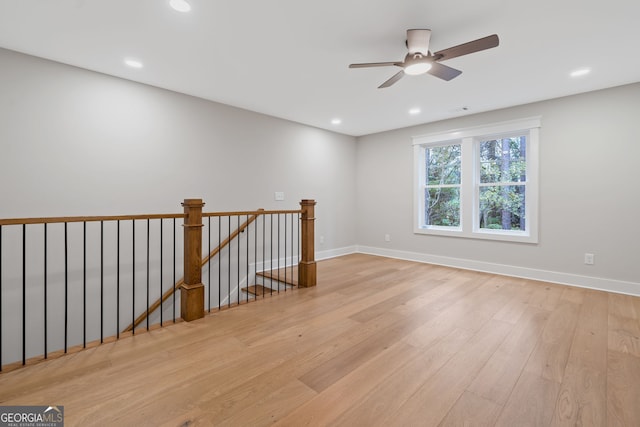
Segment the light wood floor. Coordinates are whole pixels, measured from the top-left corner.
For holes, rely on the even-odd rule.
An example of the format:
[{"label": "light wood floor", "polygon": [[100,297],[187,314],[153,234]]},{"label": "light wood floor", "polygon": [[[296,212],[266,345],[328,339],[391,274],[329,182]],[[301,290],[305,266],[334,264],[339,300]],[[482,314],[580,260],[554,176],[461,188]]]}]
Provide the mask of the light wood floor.
[{"label": "light wood floor", "polygon": [[281,426],[323,425],[340,426],[548,426],[553,425],[640,426],[640,298],[363,255],[351,255],[318,263],[318,288],[298,290],[219,313],[189,324],[183,323],[0,375],[0,405],[65,405],[65,425],[154,426],[221,425],[238,426],[276,425]]}]

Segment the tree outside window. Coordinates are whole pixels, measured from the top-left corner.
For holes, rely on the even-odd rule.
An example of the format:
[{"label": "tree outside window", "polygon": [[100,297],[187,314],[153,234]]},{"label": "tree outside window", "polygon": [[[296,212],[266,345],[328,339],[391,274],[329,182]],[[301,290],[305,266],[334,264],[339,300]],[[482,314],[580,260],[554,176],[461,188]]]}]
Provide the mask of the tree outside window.
[{"label": "tree outside window", "polygon": [[479,194],[479,229],[520,230],[524,231],[526,227],[525,214],[526,174],[526,136],[520,136],[482,141],[478,144],[480,151],[479,158],[480,167]]},{"label": "tree outside window", "polygon": [[426,148],[425,152],[426,182],[424,198],[425,202],[425,226],[439,226],[456,227],[460,226],[460,203],[461,149],[460,144]]}]

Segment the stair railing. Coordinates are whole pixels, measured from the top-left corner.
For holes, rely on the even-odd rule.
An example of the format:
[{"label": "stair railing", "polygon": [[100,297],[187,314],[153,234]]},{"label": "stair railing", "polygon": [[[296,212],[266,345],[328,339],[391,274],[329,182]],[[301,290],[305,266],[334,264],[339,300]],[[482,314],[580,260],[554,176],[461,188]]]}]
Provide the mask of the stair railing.
[{"label": "stair railing", "polygon": [[[217,255],[236,238],[247,229],[247,227],[257,219],[264,211],[264,209],[258,209],[255,214],[251,214],[247,220],[239,227],[237,228],[216,247],[211,251],[201,260],[200,267],[201,268],[205,267],[209,262],[213,258]],[[165,302],[170,298],[178,291],[179,291],[185,282],[185,278],[182,277],[158,299],[151,304],[148,309],[143,312],[138,318],[124,330],[125,332],[130,331],[144,322],[149,315],[154,312]],[[210,217],[215,214],[204,214]],[[227,213],[227,215],[231,215],[233,213]]]},{"label": "stair railing", "polygon": [[[296,275],[299,286],[315,286],[316,278],[313,241],[314,201],[302,200],[300,210],[285,210],[214,213],[202,213],[203,202],[198,199],[187,199],[183,204],[185,213],[176,214],[8,219],[0,220],[0,372],[121,338],[170,323],[202,317],[206,312],[256,300],[259,296],[243,291],[261,275],[268,274],[278,279],[282,268],[289,277]],[[271,293],[280,291],[280,282],[271,287]],[[202,247],[208,247],[207,256],[202,256]],[[131,324],[123,333],[120,325]],[[179,301],[180,316],[175,313]]]}]

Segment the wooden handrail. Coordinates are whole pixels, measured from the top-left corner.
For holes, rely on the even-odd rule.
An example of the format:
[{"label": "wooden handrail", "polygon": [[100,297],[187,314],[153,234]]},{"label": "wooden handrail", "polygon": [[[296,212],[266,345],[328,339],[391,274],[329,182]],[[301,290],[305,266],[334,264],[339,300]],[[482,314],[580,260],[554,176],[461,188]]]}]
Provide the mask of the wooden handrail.
[{"label": "wooden handrail", "polygon": [[279,214],[287,214],[302,213],[302,209],[294,210],[269,210],[259,209],[255,211],[248,211],[226,212],[212,212],[208,213],[204,212],[202,214],[203,217],[230,216],[262,215]]},{"label": "wooden handrail", "polygon": [[85,222],[110,221],[125,220],[167,219],[184,218],[184,214],[142,214],[138,215],[126,215],[104,216],[84,216],[62,217],[23,218],[4,219],[0,219],[0,226],[7,225],[39,224],[62,223]]},{"label": "wooden handrail", "polygon": [[[251,216],[232,233],[207,255],[201,260],[201,267],[205,266],[207,263],[252,223],[256,220],[258,216],[273,211],[266,211],[263,209],[258,209],[257,211],[237,213],[230,212],[223,216],[236,216],[238,214],[247,214]],[[175,287],[169,289],[157,300],[146,310],[131,324],[123,331],[126,332],[130,331],[135,327],[139,326],[147,317],[147,312],[150,314],[156,310],[184,284],[184,276],[173,286]],[[203,213],[203,216],[222,216],[217,213]],[[286,212],[295,213],[296,211]],[[281,213],[284,211],[279,211],[277,212]]]},{"label": "wooden handrail", "polygon": [[[125,215],[101,216],[79,216],[57,217],[21,218],[0,219],[0,226],[9,225],[37,224],[86,222],[139,220],[154,219],[171,219],[184,218],[184,213],[178,214],[147,214]],[[215,212],[203,213],[202,217],[238,216],[251,215],[284,214],[301,213],[303,210],[266,210],[260,209],[256,211]]]}]

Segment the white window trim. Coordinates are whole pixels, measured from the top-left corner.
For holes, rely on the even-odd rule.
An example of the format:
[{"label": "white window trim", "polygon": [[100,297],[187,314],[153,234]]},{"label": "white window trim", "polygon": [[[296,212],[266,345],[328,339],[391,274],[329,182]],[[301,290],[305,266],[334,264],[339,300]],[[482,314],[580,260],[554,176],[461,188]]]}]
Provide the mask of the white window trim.
[{"label": "white window trim", "polygon": [[[523,119],[418,136],[413,137],[414,155],[414,233],[420,234],[529,243],[538,243],[539,137],[540,117],[532,117]],[[476,220],[480,186],[474,185],[478,172],[475,162],[468,159],[476,159],[478,146],[475,142],[485,137],[495,137],[501,134],[511,134],[522,131],[527,133],[527,175],[525,199],[526,199],[525,211],[526,231],[490,230],[479,228]],[[461,182],[460,189],[461,207],[459,227],[421,227],[420,224],[424,224],[424,192],[420,183],[425,182],[424,153],[423,147],[427,145],[431,146],[446,145],[455,143],[461,144]]]}]

